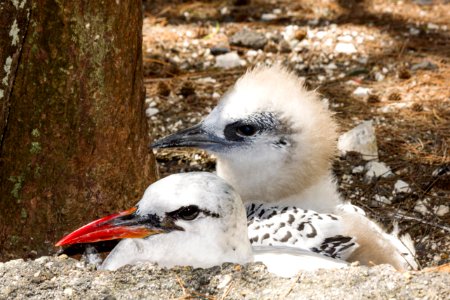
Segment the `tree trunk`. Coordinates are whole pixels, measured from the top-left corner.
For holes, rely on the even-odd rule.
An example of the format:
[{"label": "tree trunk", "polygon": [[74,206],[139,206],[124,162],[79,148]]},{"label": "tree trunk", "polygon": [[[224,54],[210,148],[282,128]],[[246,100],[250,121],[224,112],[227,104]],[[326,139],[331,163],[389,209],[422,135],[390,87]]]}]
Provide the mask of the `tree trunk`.
[{"label": "tree trunk", "polygon": [[146,186],[155,180],[155,165],[153,155],[147,150],[148,131],[144,110],[144,92],[142,66],[142,1],[109,1],[5,0],[0,3],[0,96],[1,101],[0,130],[0,260],[54,252],[54,243],[65,234],[86,222],[110,212],[130,207],[138,201]]}]

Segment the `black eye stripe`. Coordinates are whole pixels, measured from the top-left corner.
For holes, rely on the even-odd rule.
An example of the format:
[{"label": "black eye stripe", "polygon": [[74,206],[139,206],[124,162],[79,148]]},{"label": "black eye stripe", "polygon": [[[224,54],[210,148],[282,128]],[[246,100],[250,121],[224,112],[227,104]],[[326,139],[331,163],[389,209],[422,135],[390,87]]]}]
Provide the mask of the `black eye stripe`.
[{"label": "black eye stripe", "polygon": [[263,112],[251,115],[244,119],[231,123],[227,125],[224,130],[224,135],[227,140],[232,141],[244,141],[246,137],[252,136],[260,132],[275,130],[279,122],[274,113]]},{"label": "black eye stripe", "polygon": [[189,221],[196,219],[200,213],[202,213],[206,216],[216,218],[220,218],[219,214],[211,212],[211,211],[204,209],[200,209],[198,206],[194,205],[190,205],[188,206],[184,206],[174,211],[165,214],[170,218],[175,220],[180,219],[184,220]]}]

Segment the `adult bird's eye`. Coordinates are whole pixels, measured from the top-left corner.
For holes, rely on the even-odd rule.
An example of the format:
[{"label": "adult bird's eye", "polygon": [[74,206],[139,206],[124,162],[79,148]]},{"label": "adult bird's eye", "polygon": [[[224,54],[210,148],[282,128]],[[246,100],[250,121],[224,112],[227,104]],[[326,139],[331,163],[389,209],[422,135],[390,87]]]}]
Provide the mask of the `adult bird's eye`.
[{"label": "adult bird's eye", "polygon": [[256,133],[256,129],[254,126],[250,125],[242,125],[237,127],[236,128],[236,132],[238,135],[245,136],[251,136],[255,134]]},{"label": "adult bird's eye", "polygon": [[191,205],[181,209],[178,213],[178,215],[181,219],[189,221],[194,219],[199,215],[200,211],[199,207],[195,205]]}]

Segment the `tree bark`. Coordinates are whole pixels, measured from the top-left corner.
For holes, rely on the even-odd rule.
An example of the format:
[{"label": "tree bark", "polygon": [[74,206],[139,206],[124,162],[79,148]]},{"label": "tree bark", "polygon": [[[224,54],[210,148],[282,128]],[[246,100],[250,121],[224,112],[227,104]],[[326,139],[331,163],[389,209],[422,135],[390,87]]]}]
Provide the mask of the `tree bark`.
[{"label": "tree bark", "polygon": [[123,1],[117,0],[104,1],[6,0],[0,4],[0,64],[0,97],[1,103],[0,128],[1,132],[0,155],[0,260],[36,254],[47,254],[54,251],[54,243],[65,234],[86,222],[110,212],[130,207],[138,201],[146,186],[155,180],[155,161],[148,149],[148,131],[144,108],[144,92],[142,66],[142,3],[138,0]]}]

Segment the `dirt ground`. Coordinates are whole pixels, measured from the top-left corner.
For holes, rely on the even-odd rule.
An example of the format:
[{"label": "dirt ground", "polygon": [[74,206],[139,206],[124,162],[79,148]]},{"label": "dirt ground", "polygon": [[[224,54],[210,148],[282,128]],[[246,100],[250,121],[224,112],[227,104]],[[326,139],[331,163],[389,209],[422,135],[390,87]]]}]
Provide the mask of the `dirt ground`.
[{"label": "dirt ground", "polygon": [[[207,114],[227,90],[246,69],[257,64],[280,62],[294,70],[305,79],[308,87],[317,90],[329,102],[343,133],[365,120],[373,120],[376,130],[380,161],[386,163],[394,173],[393,177],[383,178],[367,183],[363,180],[364,174],[355,172],[356,167],[366,165],[357,154],[335,158],[334,171],[338,179],[341,193],[355,204],[361,206],[374,219],[391,229],[393,221],[398,221],[403,232],[409,232],[415,241],[418,260],[423,267],[449,263],[450,245],[450,172],[449,168],[450,120],[450,4],[446,1],[423,0],[411,1],[378,0],[370,1],[315,0],[293,1],[274,0],[270,1],[243,0],[213,1],[173,1],[154,0],[145,2],[144,37],[144,62],[150,134],[155,139],[195,124]],[[160,175],[197,170],[214,170],[214,159],[202,151],[161,151],[157,153]],[[267,40],[263,48],[230,44],[231,37],[244,28],[262,34]],[[238,66],[228,69],[216,66],[217,54],[235,50],[239,57]],[[393,185],[400,179],[408,183],[412,191],[405,193],[393,193]],[[353,93],[358,88],[370,88],[364,96]]]}]

